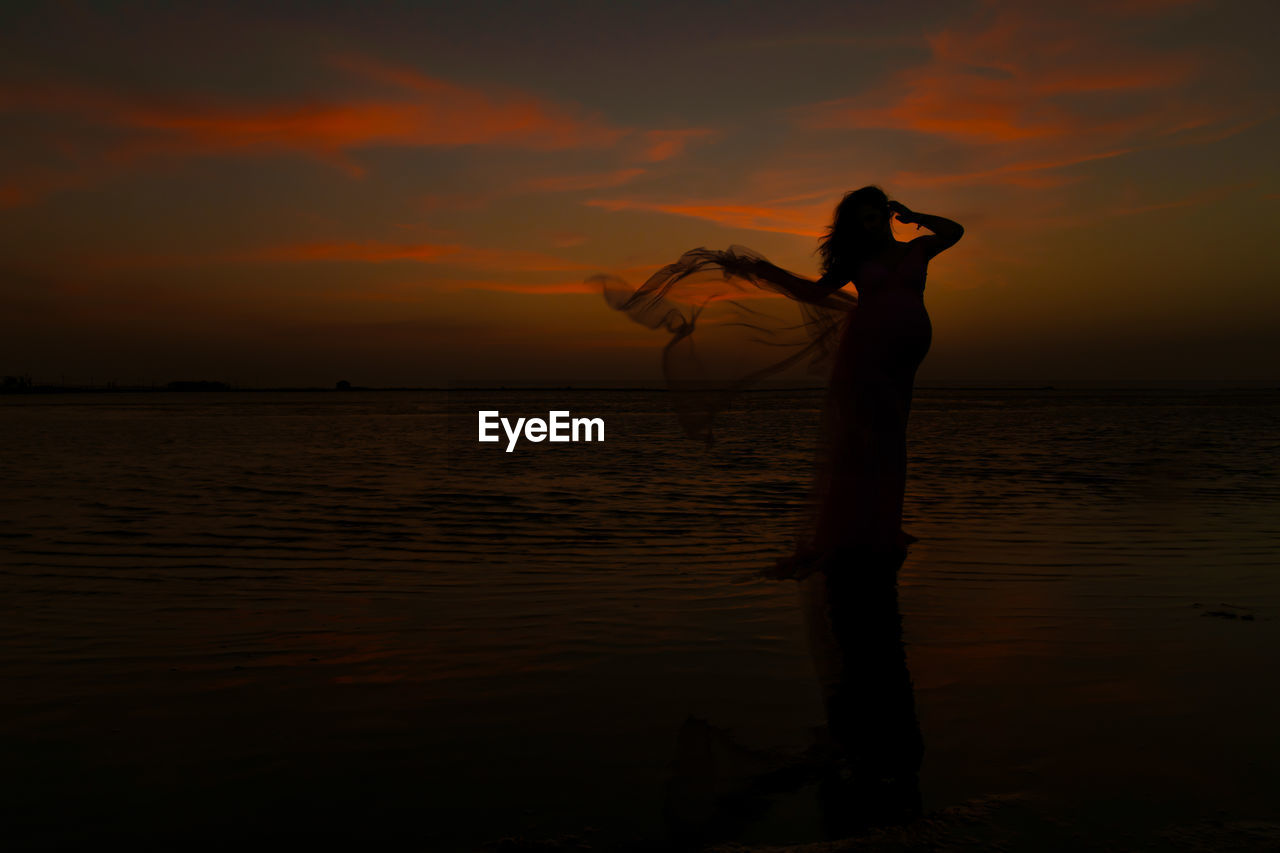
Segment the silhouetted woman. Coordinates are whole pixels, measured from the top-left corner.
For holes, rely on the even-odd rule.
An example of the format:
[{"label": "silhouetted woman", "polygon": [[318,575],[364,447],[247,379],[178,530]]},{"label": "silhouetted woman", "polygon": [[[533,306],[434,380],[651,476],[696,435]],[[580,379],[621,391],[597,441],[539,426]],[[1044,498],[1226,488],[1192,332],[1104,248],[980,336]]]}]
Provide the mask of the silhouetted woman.
[{"label": "silhouetted woman", "polygon": [[[824,440],[815,479],[815,530],[809,553],[800,553],[799,575],[804,573],[805,560],[849,549],[890,552],[911,540],[901,529],[907,463],[906,438],[916,372],[930,348],[933,327],[923,301],[928,260],[960,239],[964,229],[950,219],[915,213],[872,186],[847,194],[836,210],[835,219],[821,245],[823,276],[817,286],[837,288],[852,280],[858,292],[858,307],[850,313],[832,365],[824,414]],[[890,223],[893,214],[902,222],[926,227],[934,233],[903,242],[895,240]]]},{"label": "silhouetted woman", "polygon": [[[949,219],[913,212],[874,185],[847,193],[836,208],[834,219],[820,245],[822,276],[817,281],[791,273],[741,245],[724,250],[694,249],[660,270],[636,291],[614,276],[595,276],[610,304],[643,324],[672,332],[662,362],[687,434],[711,442],[713,414],[726,407],[730,394],[800,363],[827,373],[828,381],[809,512],[798,537],[794,555],[779,562],[775,576],[801,578],[824,565],[846,565],[858,555],[895,557],[912,538],[900,530],[906,477],[906,432],[916,372],[928,351],[933,331],[923,298],[928,260],[960,239],[964,228]],[[781,293],[800,306],[803,324],[743,301]],[[895,214],[900,222],[924,227],[933,232],[905,242],[896,240],[890,224]],[[708,368],[708,355],[729,353],[728,368]],[[856,298],[841,289],[850,281],[856,286]]]}]

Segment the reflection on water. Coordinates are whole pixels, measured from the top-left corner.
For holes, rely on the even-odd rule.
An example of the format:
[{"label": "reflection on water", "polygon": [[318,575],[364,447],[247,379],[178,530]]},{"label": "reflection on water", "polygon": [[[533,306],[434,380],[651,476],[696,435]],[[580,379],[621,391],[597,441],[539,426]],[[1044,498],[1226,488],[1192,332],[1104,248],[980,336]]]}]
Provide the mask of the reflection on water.
[{"label": "reflection on water", "polygon": [[817,741],[803,752],[788,754],[755,749],[736,741],[729,732],[693,717],[686,720],[679,734],[664,809],[669,842],[682,849],[736,837],[767,805],[768,796],[814,787],[824,837],[839,840],[879,826],[909,823],[921,814],[919,779],[923,747],[903,641],[896,576],[905,554],[845,553],[800,583],[802,604],[815,669],[826,714],[826,726],[818,731]]},{"label": "reflection on water", "polygon": [[[819,394],[748,394],[712,457],[680,436],[660,394],[576,392],[74,395],[1,399],[0,582],[7,609],[0,625],[0,745],[8,770],[0,816],[12,834],[70,846],[105,832],[149,842],[181,841],[198,824],[205,838],[369,843],[405,838],[427,849],[462,849],[506,835],[542,840],[593,829],[595,845],[666,837],[669,826],[700,826],[717,798],[671,795],[678,744],[737,744],[777,773],[736,837],[759,843],[818,839],[859,817],[834,775],[822,780],[837,745],[894,779],[893,762],[911,755],[910,688],[928,748],[919,769],[920,806],[929,813],[993,793],[1037,795],[1073,825],[1157,834],[1175,819],[1266,818],[1280,801],[1277,689],[1268,678],[1280,640],[1280,395],[1273,393],[920,392],[914,411],[905,529],[920,537],[899,572],[895,607],[885,590],[848,595],[758,579],[789,539],[790,513],[804,498]],[[471,442],[476,408],[535,415],[556,407],[607,418],[608,442],[508,454]],[[859,674],[816,682],[805,613],[831,611],[830,647]],[[910,682],[891,629],[900,605]],[[723,794],[751,775],[748,765],[710,788]],[[909,813],[912,781],[895,787]]]},{"label": "reflection on water", "polygon": [[922,808],[918,777],[923,755],[923,746],[902,636],[902,626],[897,597],[897,574],[902,560],[882,557],[861,560],[855,556],[803,581],[807,622],[832,739],[841,748],[836,772],[825,777],[822,795],[824,827],[830,838],[842,838],[868,826],[914,818]]}]

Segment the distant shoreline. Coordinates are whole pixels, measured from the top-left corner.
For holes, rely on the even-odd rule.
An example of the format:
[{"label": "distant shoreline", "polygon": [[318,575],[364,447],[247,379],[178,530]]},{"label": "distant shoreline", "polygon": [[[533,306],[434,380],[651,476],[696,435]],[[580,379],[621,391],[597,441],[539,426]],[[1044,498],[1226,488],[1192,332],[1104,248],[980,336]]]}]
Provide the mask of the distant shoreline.
[{"label": "distant shoreline", "polygon": [[[23,395],[33,394],[144,393],[218,394],[251,392],[256,393],[446,392],[494,392],[515,393],[588,392],[679,393],[663,386],[594,386],[590,385],[538,386],[510,386],[488,385],[462,386],[355,386],[343,387],[291,386],[269,387],[235,386],[224,383],[176,383],[171,386],[90,386],[36,385],[0,388],[0,394]],[[1280,382],[1171,382],[1164,383],[1054,384],[918,385],[916,392],[1077,392],[1096,391],[1119,392],[1127,391],[1158,392],[1269,392],[1280,391]],[[740,393],[787,393],[821,391],[824,386],[761,387],[741,389]]]}]

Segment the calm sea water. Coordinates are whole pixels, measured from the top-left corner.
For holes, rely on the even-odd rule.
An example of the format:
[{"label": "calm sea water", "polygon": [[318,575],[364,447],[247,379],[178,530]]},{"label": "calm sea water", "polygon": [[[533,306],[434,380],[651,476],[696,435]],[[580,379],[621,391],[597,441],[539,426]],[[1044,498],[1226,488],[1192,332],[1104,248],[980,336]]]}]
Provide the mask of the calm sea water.
[{"label": "calm sea water", "polygon": [[[692,714],[728,731],[745,748],[803,749],[825,719],[795,585],[755,576],[784,552],[793,512],[804,498],[819,398],[815,392],[749,393],[727,416],[711,453],[680,436],[661,392],[491,392],[41,394],[0,398],[3,623],[0,658],[4,825],[24,844],[54,846],[115,834],[149,842],[201,837],[365,842],[410,835],[421,849],[465,849],[506,836],[540,839],[575,833],[599,846],[664,839],[664,794],[681,725]],[[919,537],[900,573],[900,605],[925,750],[921,789],[929,810],[992,794],[1024,794],[1075,831],[1155,837],[1181,820],[1280,820],[1280,694],[1273,676],[1280,640],[1280,394],[1273,392],[922,391],[913,410],[905,529]],[[606,443],[503,447],[474,442],[476,409],[536,417],[556,408],[606,418]],[[802,792],[764,807],[737,840],[775,843],[821,839],[815,807]]]}]

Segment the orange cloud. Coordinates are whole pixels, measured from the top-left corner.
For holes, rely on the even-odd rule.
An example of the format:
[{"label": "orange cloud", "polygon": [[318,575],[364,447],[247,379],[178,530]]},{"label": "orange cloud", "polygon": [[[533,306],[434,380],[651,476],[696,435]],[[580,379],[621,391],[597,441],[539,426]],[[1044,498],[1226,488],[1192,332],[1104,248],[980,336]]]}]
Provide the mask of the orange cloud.
[{"label": "orange cloud", "polygon": [[18,174],[4,177],[0,182],[0,209],[18,207],[29,204],[50,193],[76,186],[83,180],[82,170],[69,169],[60,171],[32,167],[20,170]]},{"label": "orange cloud", "polygon": [[[878,127],[909,130],[970,142],[991,144],[1043,139],[1061,139],[1100,131],[1158,129],[1185,118],[1185,110],[1173,108],[1156,94],[1166,94],[1193,79],[1203,60],[1194,54],[1135,50],[1131,42],[1109,42],[1101,25],[1095,27],[1094,15],[1058,17],[1048,8],[1004,3],[987,5],[982,18],[926,37],[932,57],[924,65],[900,71],[880,90],[805,107],[796,112],[801,125],[816,128]],[[1150,96],[1122,122],[1108,117],[1117,96]],[[1151,10],[1132,8],[1127,15]],[[1100,7],[1097,16],[1113,11]]]},{"label": "orange cloud", "polygon": [[[497,146],[542,151],[613,147],[626,140],[625,156],[647,162],[667,160],[680,154],[692,140],[710,137],[713,131],[699,128],[645,131],[613,126],[599,117],[513,88],[468,86],[361,57],[343,56],[329,62],[341,72],[373,87],[367,95],[327,94],[269,102],[230,100],[202,93],[187,93],[176,99],[114,93],[90,87],[48,83],[0,88],[0,114],[69,118],[109,134],[58,164],[47,177],[27,176],[38,165],[31,162],[0,180],[0,207],[28,203],[51,191],[87,183],[136,161],[153,156],[277,153],[302,153],[358,177],[365,169],[349,155],[361,149],[384,146],[415,147]],[[626,184],[646,171],[633,166],[595,175],[551,177],[530,182],[531,189],[554,191],[604,188]],[[42,154],[69,144],[61,132],[36,130],[50,138]]]},{"label": "orange cloud", "polygon": [[233,256],[235,260],[286,262],[350,262],[381,263],[399,261],[444,264],[483,269],[530,272],[586,270],[590,266],[535,252],[437,244],[396,244],[374,241],[361,242],[319,242],[271,247]]},{"label": "orange cloud", "polygon": [[675,130],[652,130],[644,133],[645,149],[642,156],[651,163],[670,159],[679,155],[692,140],[708,138],[714,136],[714,131],[707,129],[679,129]]},{"label": "orange cloud", "polygon": [[316,298],[324,302],[374,304],[419,304],[428,302],[438,294],[471,290],[478,290],[530,294],[570,294],[597,293],[599,289],[588,285],[583,281],[523,282],[482,279],[454,279],[450,278],[408,282],[392,285],[384,285],[319,294]]},{"label": "orange cloud", "polygon": [[946,147],[947,158],[933,157],[937,171],[898,171],[893,180],[912,187],[995,185],[1042,190],[1071,183],[1078,178],[1060,172],[1067,167],[1161,146],[1200,143],[1230,136],[1255,123],[1259,108],[1248,87],[1231,86],[1234,64],[1215,60],[1208,47],[1157,48],[1137,45],[1128,34],[1133,27],[1147,27],[1182,3],[1140,2],[1125,4],[1087,3],[1085,10],[989,1],[981,6],[977,17],[924,37],[931,55],[923,64],[896,72],[880,87],[849,97],[796,108],[791,115],[800,127],[812,129],[882,128],[916,133]]},{"label": "orange cloud", "polygon": [[317,241],[264,247],[250,250],[195,254],[76,255],[67,257],[79,268],[89,270],[125,270],[158,269],[245,263],[332,263],[336,262],[376,264],[398,262],[412,262],[509,273],[576,272],[595,269],[595,267],[532,251],[486,248],[452,244],[418,243],[395,243],[380,241]]},{"label": "orange cloud", "polygon": [[[797,111],[801,125],[812,128],[884,128],[908,130],[976,143],[1001,143],[1065,138],[1101,130],[1158,128],[1163,124],[1186,118],[1160,104],[1122,121],[1105,118],[1106,112],[1093,113],[1085,96],[1095,95],[1113,99],[1117,94],[1166,91],[1189,77],[1195,65],[1190,58],[1090,60],[1086,67],[1063,67],[1055,60],[1046,63],[1011,47],[983,56],[969,44],[963,52],[955,48],[953,36],[930,39],[935,58],[925,66],[901,72],[883,91],[809,106]],[[1026,34],[1017,40],[1037,44],[1037,39]],[[974,39],[978,45],[986,41],[985,32]],[[1091,53],[1081,46],[1079,52],[1089,58]]]},{"label": "orange cloud", "polygon": [[432,288],[448,291],[477,290],[534,294],[579,294],[586,293],[599,294],[599,287],[588,285],[585,281],[529,282],[482,280],[451,279],[431,281]]},{"label": "orange cloud", "polygon": [[906,171],[895,173],[892,179],[893,185],[911,187],[931,187],[982,184],[1004,184],[1027,188],[1046,188],[1064,185],[1076,180],[1069,176],[1040,174],[1080,164],[1128,154],[1133,149],[1119,149],[1113,151],[1063,158],[1017,162],[991,169],[972,172],[930,174]]},{"label": "orange cloud", "polygon": [[712,204],[697,202],[675,203],[658,203],[620,199],[608,200],[589,200],[587,205],[611,211],[647,211],[689,217],[713,222],[731,227],[815,237],[823,232],[814,230],[813,225],[826,214],[826,206],[816,218],[813,209],[802,210],[754,205],[724,204]]},{"label": "orange cloud", "polygon": [[413,90],[414,97],[408,99],[282,104],[185,109],[168,106],[134,106],[113,116],[123,126],[167,134],[173,143],[204,151],[273,149],[328,153],[375,145],[426,146],[452,146],[472,144],[502,144],[539,149],[560,149],[611,145],[627,132],[590,119],[577,118],[565,110],[530,96],[517,95],[495,98],[481,91],[434,80]]},{"label": "orange cloud", "polygon": [[327,152],[377,144],[416,145],[509,144],[541,150],[612,145],[629,131],[609,126],[599,120],[518,90],[490,91],[461,85],[408,70],[345,57],[334,64],[368,80],[401,90],[400,96],[351,99],[320,98],[265,104],[221,104],[197,95],[184,96],[180,103],[131,99],[89,89],[55,85],[0,91],[0,110],[76,113],[118,127],[163,133],[201,150],[268,148]]},{"label": "orange cloud", "polygon": [[[610,147],[634,132],[527,93],[465,86],[407,70],[345,59],[339,67],[392,92],[340,97],[330,95],[267,103],[226,100],[192,92],[179,99],[147,98],[61,84],[0,87],[0,113],[24,116],[50,115],[69,118],[110,132],[107,138],[78,152],[44,178],[27,177],[31,171],[41,172],[38,163],[24,163],[0,181],[0,203],[9,206],[30,202],[44,193],[84,183],[136,160],[153,155],[227,154],[285,152],[306,154],[358,176],[363,169],[348,157],[349,152],[374,146],[439,147],[486,145],[542,150]],[[43,153],[56,152],[64,133],[38,129],[32,137],[49,136]]]},{"label": "orange cloud", "polygon": [[449,245],[419,244],[397,245],[374,242],[320,242],[272,247],[237,256],[238,259],[261,261],[303,262],[324,261],[353,261],[377,263],[403,260],[425,262],[436,262],[458,256],[462,251],[462,247]]}]

